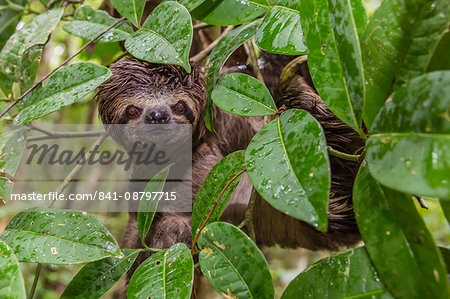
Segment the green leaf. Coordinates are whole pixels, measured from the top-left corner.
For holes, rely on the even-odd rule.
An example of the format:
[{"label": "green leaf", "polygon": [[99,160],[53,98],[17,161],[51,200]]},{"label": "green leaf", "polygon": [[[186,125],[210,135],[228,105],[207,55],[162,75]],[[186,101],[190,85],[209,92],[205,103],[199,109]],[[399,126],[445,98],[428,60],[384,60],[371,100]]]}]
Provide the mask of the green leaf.
[{"label": "green leaf", "polygon": [[3,134],[0,139],[0,169],[10,176],[14,176],[21,160],[26,144],[27,140],[26,131],[22,128],[16,129],[8,128],[8,131]]},{"label": "green leaf", "polygon": [[278,2],[276,6],[272,7],[268,13],[266,14],[262,23],[255,36],[255,40],[259,47],[266,51],[277,54],[294,55],[306,54],[307,48],[303,41],[303,35],[300,18],[300,1],[290,0],[283,0]]},{"label": "green leaf", "polygon": [[183,298],[190,299],[192,290],[194,269],[192,257],[189,249],[184,243],[179,243],[174,245],[167,250],[157,252],[147,259],[137,268],[130,280],[127,293],[127,298]]},{"label": "green leaf", "polygon": [[[70,34],[83,38],[87,40],[91,40],[99,34],[115,23],[118,19],[109,16],[106,12],[95,10],[88,5],[81,5],[76,11],[73,20],[64,24],[63,29]],[[105,34],[95,41],[96,43],[113,42],[127,39],[133,32],[131,25],[127,22],[123,21],[110,30]]]},{"label": "green leaf", "polygon": [[23,55],[20,60],[20,68],[19,85],[21,93],[27,91],[34,83],[35,79],[38,69],[41,57],[42,52],[44,48],[44,45],[38,44],[30,47],[24,51]]},{"label": "green leaf", "polygon": [[249,116],[258,116],[271,115],[277,113],[277,108],[270,92],[265,85],[258,80],[248,75],[240,73],[231,73],[221,77],[211,95],[214,104],[223,110],[236,115]]},{"label": "green leaf", "polygon": [[4,202],[2,203],[6,203],[9,199],[13,188],[13,182],[9,180],[10,179],[4,177],[0,177],[0,200]]},{"label": "green leaf", "polygon": [[[16,31],[9,39],[3,48],[0,53],[0,87],[5,95],[9,98],[13,97],[17,97],[20,95],[12,95],[12,84],[20,81],[22,77],[22,58],[26,50],[36,45],[43,44],[47,41],[49,35],[58,23],[63,13],[63,8],[52,10],[37,16],[30,22],[24,25],[21,29]],[[24,80],[33,81],[36,74],[36,69],[30,78],[24,78]],[[40,55],[40,50],[39,55],[34,54],[31,56],[36,57]],[[25,89],[20,92],[23,93]]]},{"label": "green leaf", "polygon": [[129,270],[139,253],[139,250],[123,249],[124,258],[106,258],[86,264],[76,275],[70,282],[61,296],[61,299],[73,298],[88,299],[92,298],[93,299],[99,298],[118,282],[123,275]]},{"label": "green leaf", "polygon": [[[145,199],[141,200],[139,204],[137,218],[139,235],[141,240],[143,244],[145,244],[145,240],[148,233],[154,217],[159,202],[159,198],[152,197],[150,200],[147,199],[151,197],[145,197]],[[149,181],[144,189],[144,192],[162,192],[168,175],[171,167],[174,165],[172,163],[161,170]]]},{"label": "green leaf", "polygon": [[380,280],[378,275],[366,251],[365,247],[359,247],[318,261],[301,273],[292,281],[291,281],[281,297],[282,299],[295,298],[392,298],[386,288]]},{"label": "green leaf", "polygon": [[114,7],[121,15],[125,17],[137,27],[140,27],[140,23],[143,12],[145,6],[146,0],[111,0],[111,3]]},{"label": "green leaf", "polygon": [[[380,7],[374,13],[362,37],[361,44],[365,69],[366,90],[364,112],[364,120],[367,127],[371,127],[377,113],[391,93],[399,86],[413,78],[424,73],[428,68],[436,50],[442,35],[449,30],[450,18],[450,7],[447,0],[387,0],[382,2]],[[439,55],[447,56],[447,49]]]},{"label": "green leaf", "polygon": [[367,160],[371,174],[380,182],[390,188],[407,193],[433,197],[450,198],[450,120],[448,116],[450,104],[450,71],[436,71],[413,79],[405,85],[397,89],[390,99],[380,111],[371,129],[373,133],[367,141]]},{"label": "green leaf", "polygon": [[72,210],[63,210],[44,208],[31,208],[17,214],[9,223],[6,227],[4,232],[0,235],[0,239],[9,244],[12,248],[20,262],[34,262],[48,264],[73,264],[90,262],[107,257],[121,257],[121,252],[116,240],[100,221],[84,212]]},{"label": "green leaf", "polygon": [[212,25],[218,25],[222,26],[231,25],[238,25],[250,21],[264,13],[270,6],[267,0],[214,0],[210,1],[205,1],[195,9],[191,11],[193,18]]},{"label": "green leaf", "polygon": [[315,87],[326,104],[335,115],[351,127],[363,134],[361,129],[364,98],[364,79],[360,45],[359,43],[358,28],[353,14],[356,3],[362,4],[358,1],[336,0],[313,0],[309,1],[300,1],[300,6],[302,26],[308,51],[308,64]]},{"label": "green leaf", "polygon": [[[232,53],[240,46],[252,37],[255,33],[260,22],[261,21],[256,21],[242,25],[226,34],[217,44],[212,51],[205,67],[207,91],[210,96],[219,77],[220,71],[223,66]],[[205,124],[209,131],[213,131],[212,106],[210,97],[208,97],[204,119]]]},{"label": "green leaf", "polygon": [[429,61],[427,72],[435,71],[440,70],[450,70],[450,55],[447,55],[447,52],[450,47],[450,27],[439,37],[439,42],[436,46],[433,54]]},{"label": "green leaf", "polygon": [[178,0],[178,2],[184,6],[190,11],[194,10],[196,8],[204,2],[207,0]]},{"label": "green leaf", "polygon": [[434,241],[417,211],[410,197],[404,194],[381,186],[370,174],[366,166],[361,166],[355,181],[353,199],[354,209],[359,230],[366,246],[368,253],[383,281],[395,297],[402,298],[449,298],[445,264]]},{"label": "green leaf", "polygon": [[330,167],[324,132],[320,125],[313,117],[303,110],[292,109],[285,112],[278,118],[265,125],[253,138],[246,151],[246,161],[247,169],[251,182],[261,196],[273,207],[293,217],[309,223],[322,232],[327,230],[327,212],[330,183]]},{"label": "green leaf", "polygon": [[19,267],[18,261],[14,253],[8,245],[0,240],[0,273],[2,273],[0,276],[0,298],[26,298],[26,294],[23,277]]},{"label": "green leaf", "polygon": [[101,84],[111,76],[111,72],[105,67],[91,63],[85,62],[81,62],[62,67],[50,77],[45,85],[41,85],[36,88],[22,100],[19,104],[20,111],[14,120],[14,124],[23,124],[42,117],[74,103],[96,89]]},{"label": "green leaf", "polygon": [[[245,150],[234,152],[223,158],[220,162],[216,164],[210,172],[197,193],[194,203],[192,213],[191,229],[192,233],[192,238],[194,238],[203,223],[206,219],[214,205],[217,198],[223,189],[232,178],[245,168]],[[231,183],[221,197],[216,206],[207,223],[215,222],[219,219],[239,182],[242,177],[241,175]]]},{"label": "green leaf", "polygon": [[[8,8],[0,10],[0,51],[10,36],[15,32],[17,24],[22,16],[23,12],[22,10],[11,8]],[[27,0],[9,0],[13,3],[21,6],[25,6]],[[8,6],[8,2],[5,0],[0,0],[0,6]]]},{"label": "green leaf", "polygon": [[145,22],[140,30],[136,32],[129,38],[125,41],[125,48],[135,57],[149,62],[180,65],[189,73],[191,70],[189,59],[189,53],[192,42],[193,34],[193,30],[192,21],[189,13],[185,7],[178,3],[171,1],[161,3],[155,8]]},{"label": "green leaf", "polygon": [[199,259],[201,270],[212,286],[219,293],[230,298],[273,298],[274,294],[274,289],[267,262],[261,252],[251,239],[236,227],[230,224],[222,222],[214,222],[203,229],[198,240],[198,244],[202,249],[199,255]]}]

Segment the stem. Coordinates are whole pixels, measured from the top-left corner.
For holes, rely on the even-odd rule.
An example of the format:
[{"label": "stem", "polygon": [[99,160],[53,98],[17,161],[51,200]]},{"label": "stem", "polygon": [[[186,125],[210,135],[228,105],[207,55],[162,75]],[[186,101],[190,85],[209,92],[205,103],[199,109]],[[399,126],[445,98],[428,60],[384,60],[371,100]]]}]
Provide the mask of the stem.
[{"label": "stem", "polygon": [[209,55],[209,54],[212,50],[217,44],[223,36],[224,36],[234,28],[234,26],[228,26],[221,35],[204,49],[198,53],[190,59],[193,62],[199,62]]},{"label": "stem", "polygon": [[146,252],[155,253],[161,251],[161,249],[155,248],[146,247],[146,248],[138,250],[142,252]]},{"label": "stem", "polygon": [[197,24],[193,26],[193,30],[198,30],[208,28],[213,26],[215,25],[212,25],[204,23],[199,23],[201,24]]},{"label": "stem", "polygon": [[249,237],[256,243],[256,236],[254,227],[253,222],[253,213],[254,207],[257,197],[257,192],[255,188],[253,187],[251,195],[247,209],[245,215],[245,219],[246,223],[245,224],[248,230]]},{"label": "stem", "polygon": [[305,63],[307,63],[307,55],[303,55],[298,57],[291,61],[284,67],[280,76],[280,80],[283,82],[287,81],[292,78],[295,77],[301,66]]},{"label": "stem", "polygon": [[345,160],[357,162],[359,163],[361,160],[362,155],[353,155],[341,152],[338,151],[333,149],[331,146],[327,146],[327,149],[329,154],[334,156]]},{"label": "stem", "polygon": [[52,139],[71,138],[92,137],[100,136],[104,133],[101,131],[92,131],[90,132],[55,132],[54,131],[52,135],[46,134],[47,135],[32,136],[27,140],[29,141],[36,141],[48,139]]},{"label": "stem", "polygon": [[1,118],[14,106],[32,91],[40,84],[63,66],[65,65],[84,50],[85,49],[92,44],[99,38],[114,27],[115,26],[126,19],[127,18],[123,17],[122,18],[118,20],[114,23],[87,43],[80,49],[78,51],[68,58],[58,66],[43,77],[30,88],[23,94],[18,98],[12,102],[9,106],[0,113],[0,118]]},{"label": "stem", "polygon": [[192,244],[191,251],[191,255],[193,255],[193,253],[197,239],[199,235],[210,218],[216,207],[220,199],[224,193],[231,183],[246,171],[245,167],[243,170],[242,170],[238,173],[231,179],[227,183],[224,187],[215,201],[213,206],[210,211],[208,215],[202,224],[199,230],[195,236]]},{"label": "stem", "polygon": [[31,299],[33,298],[36,290],[37,284],[39,279],[42,266],[42,264],[40,263],[38,263],[36,268],[35,275],[32,286],[31,287],[30,292],[28,298]]},{"label": "stem", "polygon": [[253,66],[253,69],[258,80],[262,82],[264,85],[264,78],[258,64],[258,62],[255,48],[253,44],[253,39],[251,39],[246,42],[248,49],[248,53],[250,57],[252,66]]},{"label": "stem", "polygon": [[[57,190],[56,192],[58,193],[62,193],[70,183],[83,166],[83,164],[77,164],[67,176],[64,180],[64,181]],[[100,136],[89,150],[90,154],[85,160],[89,160],[94,153],[101,144],[106,138],[108,135],[109,129]],[[49,205],[49,208],[51,208],[55,202],[56,201],[51,201]]]}]

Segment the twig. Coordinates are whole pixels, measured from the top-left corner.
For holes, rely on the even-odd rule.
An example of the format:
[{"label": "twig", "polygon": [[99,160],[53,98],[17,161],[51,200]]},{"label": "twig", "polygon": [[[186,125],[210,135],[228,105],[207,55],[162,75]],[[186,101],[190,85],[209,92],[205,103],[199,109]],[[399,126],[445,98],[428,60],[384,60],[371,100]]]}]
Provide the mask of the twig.
[{"label": "twig", "polygon": [[258,80],[262,82],[263,83],[265,83],[264,78],[260,69],[259,66],[255,48],[253,44],[253,39],[251,39],[247,41],[246,44],[248,48],[248,53],[250,57],[252,66],[253,66],[253,69]]},{"label": "twig", "polygon": [[23,94],[18,98],[12,102],[9,106],[0,113],[0,118],[1,118],[14,106],[33,90],[40,84],[63,66],[65,65],[76,56],[82,52],[85,49],[92,44],[99,38],[114,27],[115,26],[126,19],[123,16],[122,18],[118,20],[114,23],[87,43],[80,49],[78,51],[68,58],[58,66],[43,77],[30,88]]},{"label": "twig", "polygon": [[[287,109],[285,105],[283,105],[278,109],[277,113],[276,113],[272,116],[271,120],[273,120],[277,117],[281,115],[283,112],[287,111]],[[267,124],[267,122],[263,123],[266,124]]]},{"label": "twig", "polygon": [[245,219],[247,220],[246,224],[245,224],[248,230],[249,237],[256,243],[256,236],[254,227],[253,222],[253,213],[254,207],[257,197],[257,192],[255,188],[253,187],[248,206],[245,215]]},{"label": "twig", "polygon": [[36,290],[37,284],[39,279],[42,266],[42,264],[40,263],[38,263],[37,266],[35,273],[34,279],[30,291],[28,298],[31,299],[33,298]]},{"label": "twig", "polygon": [[234,26],[228,26],[220,36],[215,40],[211,43],[204,49],[198,53],[190,59],[193,62],[198,62],[202,61],[205,57],[207,57],[212,50],[217,44],[223,36],[224,36],[234,28]]},{"label": "twig", "polygon": [[246,171],[245,167],[243,170],[242,170],[238,173],[231,179],[227,183],[220,193],[216,200],[215,201],[213,206],[210,211],[208,215],[202,224],[199,230],[195,236],[192,244],[191,251],[191,255],[193,255],[193,253],[197,239],[199,235],[210,218],[216,207],[220,199],[224,193],[231,183]]},{"label": "twig", "polygon": [[342,159],[350,161],[359,162],[357,163],[361,162],[362,158],[362,155],[353,155],[341,152],[334,149],[330,146],[327,146],[327,149],[329,154]]},{"label": "twig", "polygon": [[[59,187],[56,192],[59,193],[63,193],[66,188],[70,183],[83,166],[83,164],[77,164],[67,176],[64,180],[64,181]],[[90,154],[86,159],[86,161],[90,159],[92,155],[94,155],[96,151],[103,141],[105,140],[109,133],[109,129],[100,136],[89,150]],[[48,208],[52,207],[55,201],[51,201]]]},{"label": "twig", "polygon": [[53,132],[52,135],[47,134],[43,135],[36,136],[32,136],[27,139],[29,141],[36,141],[48,139],[56,139],[69,138],[73,138],[92,137],[101,136],[103,132],[101,131],[91,131],[87,132]]}]

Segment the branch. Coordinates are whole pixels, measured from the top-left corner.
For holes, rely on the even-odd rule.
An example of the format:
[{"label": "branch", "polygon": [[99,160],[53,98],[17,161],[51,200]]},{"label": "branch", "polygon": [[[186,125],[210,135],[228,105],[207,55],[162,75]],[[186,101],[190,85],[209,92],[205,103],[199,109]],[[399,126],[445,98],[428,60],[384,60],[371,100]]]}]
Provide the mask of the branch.
[{"label": "branch", "polygon": [[198,30],[208,28],[213,26],[215,25],[212,25],[204,23],[199,23],[201,24],[197,24],[193,26],[193,30]]},{"label": "branch", "polygon": [[92,131],[88,132],[54,132],[50,135],[46,133],[43,135],[36,136],[32,136],[27,139],[29,141],[36,141],[50,139],[74,138],[91,137],[101,136],[103,132],[101,131]]},{"label": "branch", "polygon": [[23,94],[18,98],[12,102],[9,106],[0,113],[0,118],[1,118],[14,106],[26,96],[40,84],[63,66],[65,65],[76,56],[82,52],[85,49],[92,44],[99,38],[110,30],[115,26],[126,19],[127,18],[123,17],[122,18],[118,20],[114,23],[87,43],[80,49],[78,51],[68,58],[58,66],[43,77],[30,88]]},{"label": "branch", "polygon": [[253,39],[251,39],[247,41],[246,44],[248,48],[248,53],[250,57],[252,66],[253,66],[253,69],[258,80],[262,82],[264,85],[264,78],[259,67],[255,48],[253,44]]},{"label": "branch", "polygon": [[234,28],[234,26],[228,26],[221,35],[204,49],[191,58],[191,62],[199,62],[209,55],[209,54],[212,50],[217,44],[223,36],[224,36]]},{"label": "branch", "polygon": [[202,224],[199,230],[195,236],[192,244],[191,251],[191,255],[193,255],[193,253],[197,239],[199,235],[210,218],[216,207],[220,199],[226,190],[232,182],[236,179],[247,170],[245,168],[238,173],[231,179],[227,183],[215,201],[213,206],[210,211],[208,215]]}]

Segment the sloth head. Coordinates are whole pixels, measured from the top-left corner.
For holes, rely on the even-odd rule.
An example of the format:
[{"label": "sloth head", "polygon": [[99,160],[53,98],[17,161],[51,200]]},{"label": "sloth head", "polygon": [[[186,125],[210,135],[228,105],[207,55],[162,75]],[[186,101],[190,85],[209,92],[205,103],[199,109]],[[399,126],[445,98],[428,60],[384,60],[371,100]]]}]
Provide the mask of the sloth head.
[{"label": "sloth head", "polygon": [[193,144],[205,134],[203,119],[207,96],[205,85],[199,65],[193,63],[190,75],[180,66],[150,63],[131,58],[116,62],[111,66],[112,76],[99,87],[98,98],[98,106],[99,114],[104,124],[128,124],[132,125],[157,124],[192,124]]}]

